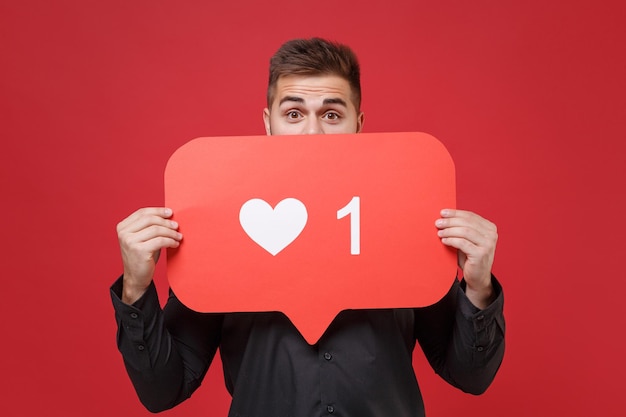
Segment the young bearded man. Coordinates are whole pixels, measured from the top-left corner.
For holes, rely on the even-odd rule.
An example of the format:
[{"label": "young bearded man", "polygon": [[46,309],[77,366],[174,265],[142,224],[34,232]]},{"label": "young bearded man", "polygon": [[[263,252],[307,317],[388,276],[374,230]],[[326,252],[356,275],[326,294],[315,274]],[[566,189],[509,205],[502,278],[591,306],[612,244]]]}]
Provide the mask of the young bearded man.
[{"label": "young bearded man", "polygon": [[[161,248],[177,248],[183,238],[169,208],[142,208],[119,223],[117,227],[125,273],[112,285],[111,294],[118,324],[118,346],[140,400],[150,411],[161,411],[172,407],[189,397],[200,384],[218,348],[222,359],[226,386],[232,398],[229,416],[342,416],[375,417],[424,416],[424,406],[412,365],[412,353],[417,341],[434,370],[449,383],[474,395],[485,391],[495,376],[504,355],[504,326],[502,289],[491,273],[497,238],[496,225],[476,214],[468,211],[443,208],[435,226],[442,243],[457,249],[464,279],[460,282],[451,276],[450,290],[440,301],[429,307],[410,309],[348,310],[339,313],[316,344],[309,345],[285,315],[279,312],[243,313],[197,313],[186,308],[171,291],[165,308],[161,310],[152,279]],[[359,133],[363,127],[364,115],[360,110],[361,94],[359,65],[353,52],[346,46],[316,38],[286,42],[271,59],[267,107],[263,113],[267,135],[333,134]]]}]

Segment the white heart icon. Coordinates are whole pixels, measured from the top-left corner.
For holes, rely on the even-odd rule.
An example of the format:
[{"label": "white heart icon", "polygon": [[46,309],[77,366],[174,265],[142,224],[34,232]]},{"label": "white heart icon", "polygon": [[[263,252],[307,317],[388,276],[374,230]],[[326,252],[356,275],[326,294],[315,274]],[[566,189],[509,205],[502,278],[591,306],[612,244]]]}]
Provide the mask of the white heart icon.
[{"label": "white heart icon", "polygon": [[265,200],[255,198],[244,203],[240,209],[239,218],[241,226],[251,239],[274,256],[294,241],[304,229],[308,218],[308,214],[305,205],[300,201],[294,198],[288,198],[281,201],[273,208]]}]

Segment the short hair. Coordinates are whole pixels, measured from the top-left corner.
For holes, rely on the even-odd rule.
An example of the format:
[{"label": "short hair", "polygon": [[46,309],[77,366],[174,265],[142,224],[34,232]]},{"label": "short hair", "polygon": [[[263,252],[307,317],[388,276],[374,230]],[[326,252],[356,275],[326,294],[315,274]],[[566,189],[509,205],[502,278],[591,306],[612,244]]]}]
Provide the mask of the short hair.
[{"label": "short hair", "polygon": [[347,80],[351,88],[353,102],[357,111],[360,111],[361,98],[360,69],[359,63],[356,55],[351,48],[345,45],[319,38],[295,39],[285,42],[270,59],[269,78],[267,93],[267,104],[269,109],[273,101],[277,82],[280,77],[292,75],[335,75]]}]

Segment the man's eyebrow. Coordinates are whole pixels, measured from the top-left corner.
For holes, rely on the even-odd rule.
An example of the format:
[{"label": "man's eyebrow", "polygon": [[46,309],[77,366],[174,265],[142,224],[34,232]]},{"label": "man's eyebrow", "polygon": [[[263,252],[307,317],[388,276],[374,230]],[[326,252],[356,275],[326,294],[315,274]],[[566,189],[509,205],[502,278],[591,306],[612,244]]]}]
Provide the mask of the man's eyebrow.
[{"label": "man's eyebrow", "polygon": [[[295,96],[285,96],[279,101],[279,105],[281,105],[286,102],[304,103],[305,101],[303,98]],[[346,101],[340,98],[327,98],[323,100],[323,105],[338,104],[347,107],[347,105]]]},{"label": "man's eyebrow", "polygon": [[329,99],[324,99],[323,102],[324,105],[333,104],[339,104],[345,107],[347,107],[347,105],[346,101],[340,98],[327,98]]},{"label": "man's eyebrow", "polygon": [[280,100],[279,105],[281,105],[285,102],[291,102],[304,103],[304,99],[299,97],[293,96],[286,96]]}]

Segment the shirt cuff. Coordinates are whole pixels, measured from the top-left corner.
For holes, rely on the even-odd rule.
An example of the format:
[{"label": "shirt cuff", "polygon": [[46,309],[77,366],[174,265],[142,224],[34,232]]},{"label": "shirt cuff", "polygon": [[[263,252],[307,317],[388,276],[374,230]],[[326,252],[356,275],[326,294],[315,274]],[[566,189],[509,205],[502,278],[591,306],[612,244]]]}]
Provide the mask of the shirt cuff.
[{"label": "shirt cuff", "polygon": [[[492,303],[484,309],[477,308],[469,299],[465,293],[466,284],[464,280],[461,281],[461,290],[459,296],[459,303],[460,311],[465,319],[473,321],[477,332],[490,325],[493,321],[499,319],[503,314],[503,310],[504,298],[502,286],[498,281],[495,276],[492,275],[491,277],[494,290],[496,297]],[[500,327],[503,327],[503,323],[499,323]]]},{"label": "shirt cuff", "polygon": [[121,300],[123,281],[123,277],[119,277],[110,288],[110,293],[115,313],[116,321],[118,326],[117,339],[118,348],[123,355],[127,366],[137,369],[149,369],[151,365],[148,346],[148,341],[153,333],[160,314],[160,306],[155,285],[151,283],[146,292],[132,305],[128,305]]},{"label": "shirt cuff", "polygon": [[113,284],[110,288],[110,293],[112,301],[116,314],[123,313],[129,314],[133,312],[147,316],[150,316],[160,310],[160,306],[158,296],[154,282],[151,282],[145,293],[130,306],[122,301],[123,276],[120,276]]}]

